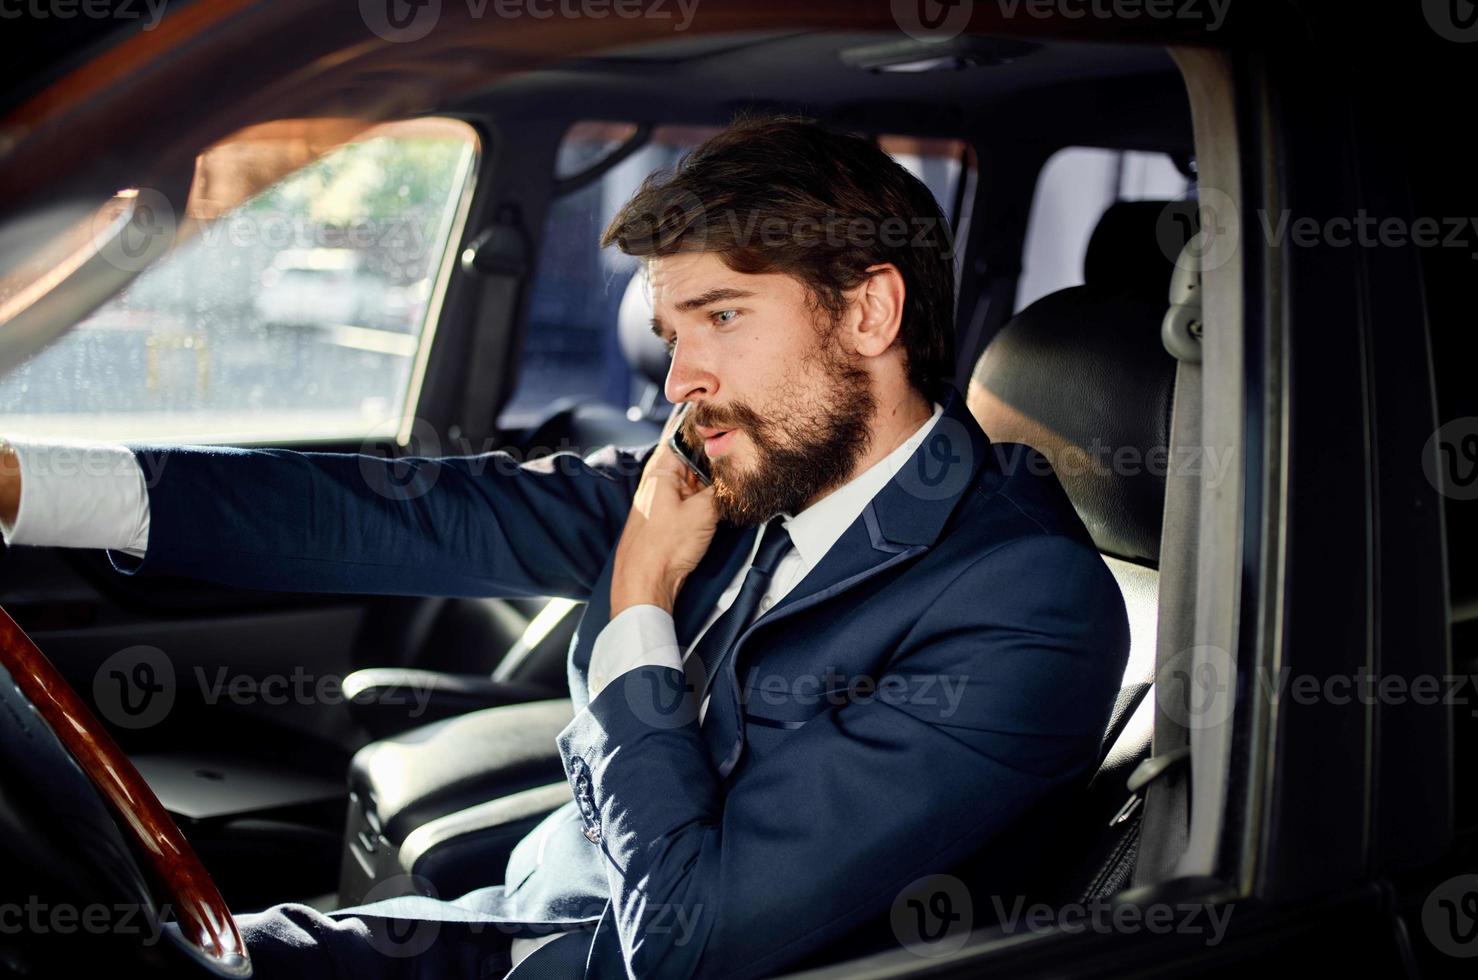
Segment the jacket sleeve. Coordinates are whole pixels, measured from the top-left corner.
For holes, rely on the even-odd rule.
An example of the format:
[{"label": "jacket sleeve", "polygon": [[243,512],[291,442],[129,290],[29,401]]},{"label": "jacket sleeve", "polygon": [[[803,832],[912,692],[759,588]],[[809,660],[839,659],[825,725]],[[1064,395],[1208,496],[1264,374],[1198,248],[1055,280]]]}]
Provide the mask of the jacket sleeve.
[{"label": "jacket sleeve", "polygon": [[557,596],[587,600],[619,537],[640,473],[654,446],[631,449],[607,447],[584,458],[567,451],[520,464],[504,451],[469,456],[384,458],[367,454],[304,452],[282,449],[131,446],[145,474],[150,518],[149,546],[142,560],[116,550],[107,553],[119,572],[176,574],[245,587],[284,591],[456,596]]},{"label": "jacket sleeve", "polygon": [[[946,872],[989,842],[1051,792],[1092,773],[1128,653],[1128,627],[1121,595],[1093,547],[1068,537],[1042,535],[1002,544],[966,568],[938,597],[896,651],[870,697],[850,697],[808,719],[759,765],[726,785],[718,781],[695,722],[664,727],[654,693],[681,689],[681,679],[660,666],[641,667],[610,684],[560,735],[561,752],[593,846],[602,848],[623,955],[631,977],[744,977],[768,975],[886,913],[901,891],[922,876]],[[958,696],[947,696],[930,679],[949,680]]]}]

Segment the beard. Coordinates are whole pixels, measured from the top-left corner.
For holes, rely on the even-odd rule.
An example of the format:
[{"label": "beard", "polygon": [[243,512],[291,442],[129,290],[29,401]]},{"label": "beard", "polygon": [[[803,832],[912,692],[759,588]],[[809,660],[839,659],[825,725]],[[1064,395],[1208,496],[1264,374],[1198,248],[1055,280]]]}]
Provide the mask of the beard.
[{"label": "beard", "polygon": [[[685,436],[711,474],[719,518],[743,527],[759,525],[782,513],[794,515],[817,498],[848,481],[856,463],[868,449],[876,403],[868,373],[850,362],[824,338],[805,367],[820,367],[825,393],[805,393],[804,387],[789,385],[791,394],[763,415],[745,402],[735,402],[720,406],[703,403],[694,406],[685,420]],[[755,448],[755,459],[747,465],[736,462],[732,454],[708,461],[696,431],[699,426],[743,430]]]}]

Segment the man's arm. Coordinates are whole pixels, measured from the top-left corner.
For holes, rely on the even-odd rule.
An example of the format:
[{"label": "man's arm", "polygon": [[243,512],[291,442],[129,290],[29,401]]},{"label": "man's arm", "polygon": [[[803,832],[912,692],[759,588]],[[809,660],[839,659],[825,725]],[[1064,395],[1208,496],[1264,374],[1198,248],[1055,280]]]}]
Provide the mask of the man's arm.
[{"label": "man's arm", "polygon": [[[765,976],[884,913],[901,890],[922,875],[945,872],[995,837],[1051,791],[1092,771],[1127,655],[1128,635],[1122,600],[1105,566],[1090,545],[1045,534],[1011,542],[984,556],[946,588],[904,640],[884,676],[901,678],[901,694],[884,698],[883,677],[874,696],[822,707],[756,770],[725,788],[717,777],[695,723],[667,729],[646,721],[664,718],[654,698],[682,682],[653,665],[625,674],[597,696],[560,736],[560,747],[578,799],[583,785],[593,804],[592,829],[604,854],[619,933],[631,975],[719,977]],[[954,702],[943,695],[943,679],[964,685]]]},{"label": "man's arm", "polygon": [[[282,449],[132,446],[146,489],[147,551],[109,550],[111,561],[122,573],[162,572],[254,588],[293,591],[464,596],[560,596],[587,599],[616,542],[649,451],[608,448],[584,458],[564,452],[520,465],[505,451],[458,457],[410,457],[394,460],[366,454],[301,452]],[[4,516],[5,495],[14,492],[23,521],[28,509],[20,475],[0,486],[0,516]],[[56,502],[67,513],[68,500]]]}]

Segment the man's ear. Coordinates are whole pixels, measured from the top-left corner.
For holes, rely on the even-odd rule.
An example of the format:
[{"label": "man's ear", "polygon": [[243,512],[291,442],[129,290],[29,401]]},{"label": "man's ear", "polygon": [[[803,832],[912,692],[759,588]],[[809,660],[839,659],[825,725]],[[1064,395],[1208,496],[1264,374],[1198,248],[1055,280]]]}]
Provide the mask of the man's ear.
[{"label": "man's ear", "polygon": [[852,316],[848,319],[849,329],[848,345],[859,355],[873,357],[881,355],[893,345],[901,325],[906,289],[901,273],[892,263],[870,266],[866,271],[868,278],[856,287]]}]

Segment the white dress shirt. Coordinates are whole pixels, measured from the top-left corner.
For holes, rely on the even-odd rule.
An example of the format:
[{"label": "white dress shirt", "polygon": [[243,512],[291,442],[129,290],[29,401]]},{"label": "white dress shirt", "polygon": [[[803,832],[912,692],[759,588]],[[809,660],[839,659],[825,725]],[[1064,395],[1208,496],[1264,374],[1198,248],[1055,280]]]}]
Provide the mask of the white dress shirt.
[{"label": "white dress shirt", "polygon": [[[14,526],[0,525],[5,544],[115,549],[138,558],[145,557],[150,521],[145,475],[132,451],[120,444],[95,444],[11,439],[21,471],[21,498]],[[943,413],[937,402],[931,416],[912,435],[880,461],[797,514],[782,516],[793,545],[779,561],[756,613],[758,617],[778,602],[813,569],[874,497],[906,463]],[[678,649],[673,617],[659,606],[643,604],[627,608],[604,627],[594,643],[588,677],[589,696],[593,700],[607,684],[628,671],[645,665],[666,665],[679,670],[708,629],[735,601],[760,543],[757,535],[749,555],[685,652]],[[510,951],[514,966],[539,947],[568,934],[559,932],[535,939],[514,938]],[[700,724],[709,704],[706,699],[700,710]]]},{"label": "white dress shirt", "polygon": [[142,559],[148,542],[149,514],[145,475],[133,452],[124,445],[48,440],[6,439],[15,450],[21,477],[21,497],[15,523],[9,526],[0,520],[0,534],[5,544],[114,549]]}]

